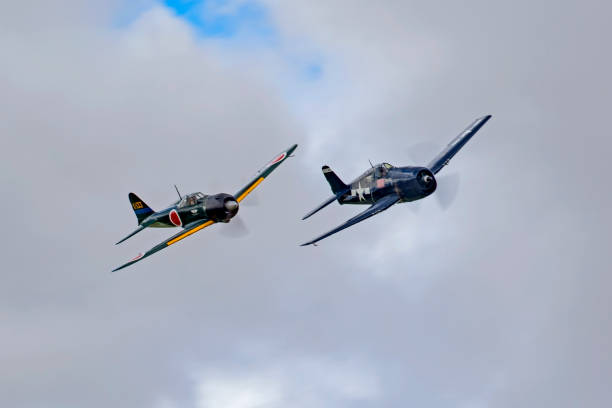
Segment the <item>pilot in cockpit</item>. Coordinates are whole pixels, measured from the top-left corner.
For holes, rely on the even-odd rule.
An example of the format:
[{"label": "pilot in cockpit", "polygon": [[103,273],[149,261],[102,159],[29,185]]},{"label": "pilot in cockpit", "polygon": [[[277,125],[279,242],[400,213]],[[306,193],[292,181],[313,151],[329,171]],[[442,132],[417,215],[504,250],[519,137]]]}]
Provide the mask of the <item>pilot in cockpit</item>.
[{"label": "pilot in cockpit", "polygon": [[377,165],[375,169],[375,178],[377,179],[386,177],[388,171],[388,167],[384,165]]}]

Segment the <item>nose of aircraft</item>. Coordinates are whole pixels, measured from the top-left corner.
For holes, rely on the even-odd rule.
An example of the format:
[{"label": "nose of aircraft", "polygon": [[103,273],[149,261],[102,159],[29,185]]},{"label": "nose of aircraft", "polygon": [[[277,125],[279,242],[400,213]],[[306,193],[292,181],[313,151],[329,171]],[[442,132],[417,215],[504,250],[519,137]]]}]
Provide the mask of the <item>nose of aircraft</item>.
[{"label": "nose of aircraft", "polygon": [[423,169],[416,175],[416,180],[422,192],[428,192],[430,195],[436,188],[436,180],[433,174],[427,169]]},{"label": "nose of aircraft", "polygon": [[225,208],[229,211],[231,212],[235,211],[238,207],[238,203],[234,200],[227,200],[224,204]]}]

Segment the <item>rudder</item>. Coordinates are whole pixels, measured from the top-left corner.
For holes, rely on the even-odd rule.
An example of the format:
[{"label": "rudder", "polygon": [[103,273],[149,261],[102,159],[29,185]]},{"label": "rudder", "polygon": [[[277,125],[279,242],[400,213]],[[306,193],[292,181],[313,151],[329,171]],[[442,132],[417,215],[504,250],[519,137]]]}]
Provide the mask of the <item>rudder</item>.
[{"label": "rudder", "polygon": [[143,220],[155,212],[152,209],[134,193],[129,193],[129,199],[135,214],[138,220],[138,223],[141,224]]}]

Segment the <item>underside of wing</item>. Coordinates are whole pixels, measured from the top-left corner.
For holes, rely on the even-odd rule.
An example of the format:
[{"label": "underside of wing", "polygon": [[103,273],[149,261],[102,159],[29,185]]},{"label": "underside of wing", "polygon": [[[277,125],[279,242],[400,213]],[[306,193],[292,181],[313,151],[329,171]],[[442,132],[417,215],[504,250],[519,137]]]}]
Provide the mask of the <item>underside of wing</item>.
[{"label": "underside of wing", "polygon": [[366,210],[354,217],[350,219],[343,224],[324,234],[312,240],[301,245],[301,246],[305,246],[313,244],[340,231],[371,217],[387,209],[399,201],[399,197],[395,194],[391,194],[380,199]]},{"label": "underside of wing", "polygon": [[443,151],[428,164],[428,168],[435,174],[439,172],[453,157],[491,117],[491,115],[487,115],[477,119],[471,124],[460,134],[451,141]]},{"label": "underside of wing", "polygon": [[250,193],[273,171],[284,161],[288,158],[297,147],[297,143],[292,146],[276,156],[262,168],[258,171],[255,177],[246,185],[233,195],[239,203]]},{"label": "underside of wing", "polygon": [[178,233],[152,248],[144,254],[140,254],[136,257],[130,261],[111,271],[114,272],[129,266],[161,250],[215,223],[214,221],[205,219],[198,221],[194,222],[185,226],[185,229]]}]

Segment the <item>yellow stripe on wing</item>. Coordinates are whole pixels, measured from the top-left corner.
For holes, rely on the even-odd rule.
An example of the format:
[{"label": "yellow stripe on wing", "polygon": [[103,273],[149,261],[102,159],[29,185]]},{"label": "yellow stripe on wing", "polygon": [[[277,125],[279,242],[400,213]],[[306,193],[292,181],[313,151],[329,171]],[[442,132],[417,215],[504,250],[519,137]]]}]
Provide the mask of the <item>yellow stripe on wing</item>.
[{"label": "yellow stripe on wing", "polygon": [[240,202],[254,189],[265,179],[262,177],[261,177],[255,181],[249,188],[236,199],[239,203]]},{"label": "yellow stripe on wing", "polygon": [[166,245],[169,246],[187,237],[196,232],[213,224],[215,222],[211,220],[206,222],[205,223],[185,232],[177,237],[169,241],[168,241]]}]

